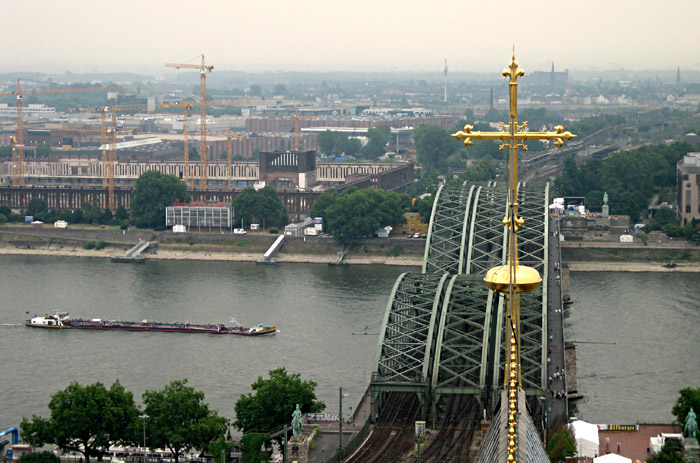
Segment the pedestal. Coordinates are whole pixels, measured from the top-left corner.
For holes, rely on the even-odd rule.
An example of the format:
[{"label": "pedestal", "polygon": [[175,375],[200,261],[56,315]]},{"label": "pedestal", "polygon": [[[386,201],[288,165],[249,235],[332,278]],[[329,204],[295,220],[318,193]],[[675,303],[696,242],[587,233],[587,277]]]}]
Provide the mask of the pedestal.
[{"label": "pedestal", "polygon": [[602,216],[606,218],[609,217],[609,206],[607,205],[603,205],[602,208]]},{"label": "pedestal", "polygon": [[700,463],[700,446],[698,442],[697,438],[685,438],[683,442],[685,456],[688,463]]},{"label": "pedestal", "polygon": [[303,433],[297,438],[291,438],[288,442],[288,454],[287,461],[291,463],[293,462],[302,463],[308,463],[308,454],[310,438],[308,434]]}]

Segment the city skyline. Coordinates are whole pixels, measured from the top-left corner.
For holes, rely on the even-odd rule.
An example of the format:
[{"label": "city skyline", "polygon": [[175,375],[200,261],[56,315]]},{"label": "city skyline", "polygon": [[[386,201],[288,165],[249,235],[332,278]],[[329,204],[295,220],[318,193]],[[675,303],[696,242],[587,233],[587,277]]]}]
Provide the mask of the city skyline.
[{"label": "city skyline", "polygon": [[351,4],[313,0],[237,3],[212,0],[200,3],[156,0],[145,2],[126,0],[115,6],[104,2],[25,0],[11,9],[12,18],[0,31],[3,43],[8,44],[0,60],[0,68],[10,71],[97,73],[122,71],[161,76],[173,75],[179,71],[165,67],[165,62],[196,63],[202,52],[215,71],[288,71],[441,72],[446,57],[450,72],[492,72],[505,66],[515,45],[516,57],[526,70],[548,70],[554,61],[557,70],[574,69],[581,71],[618,69],[635,70],[673,69],[700,70],[700,56],[694,19],[700,14],[700,1],[676,0],[672,8],[649,2],[589,0],[553,8],[543,1],[529,2],[527,8],[514,0],[466,4],[452,0],[429,2],[386,0],[379,2],[359,0]]}]

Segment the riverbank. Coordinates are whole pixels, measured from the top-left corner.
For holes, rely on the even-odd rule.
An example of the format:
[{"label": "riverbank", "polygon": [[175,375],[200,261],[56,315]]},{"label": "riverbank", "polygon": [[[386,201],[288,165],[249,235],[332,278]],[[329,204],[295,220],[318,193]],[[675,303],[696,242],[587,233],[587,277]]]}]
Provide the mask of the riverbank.
[{"label": "riverbank", "polygon": [[[242,236],[238,235],[207,233],[175,234],[171,232],[125,231],[102,229],[87,230],[83,229],[64,230],[42,229],[0,229],[0,255],[33,255],[108,258],[120,256],[140,240],[155,241],[156,245],[142,254],[149,260],[187,260],[253,262],[259,261],[278,235],[251,233]],[[402,238],[381,239],[377,238],[363,240],[345,245],[340,241],[325,236],[321,237],[286,237],[283,247],[272,259],[277,263],[304,263],[327,264],[335,261],[339,252],[346,251],[347,255],[343,262],[352,265],[383,265],[422,266],[425,240]],[[103,249],[85,249],[85,243],[101,241],[109,244]]]}]

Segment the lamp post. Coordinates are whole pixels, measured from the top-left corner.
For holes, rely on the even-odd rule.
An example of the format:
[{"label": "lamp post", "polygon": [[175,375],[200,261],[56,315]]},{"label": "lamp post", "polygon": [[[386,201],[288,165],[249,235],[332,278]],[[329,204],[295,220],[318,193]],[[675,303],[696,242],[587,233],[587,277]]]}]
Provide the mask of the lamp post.
[{"label": "lamp post", "polygon": [[145,425],[146,419],[150,418],[151,417],[145,414],[138,417],[142,419],[143,427],[143,445],[144,449],[143,458],[143,463],[146,463],[146,440]]}]

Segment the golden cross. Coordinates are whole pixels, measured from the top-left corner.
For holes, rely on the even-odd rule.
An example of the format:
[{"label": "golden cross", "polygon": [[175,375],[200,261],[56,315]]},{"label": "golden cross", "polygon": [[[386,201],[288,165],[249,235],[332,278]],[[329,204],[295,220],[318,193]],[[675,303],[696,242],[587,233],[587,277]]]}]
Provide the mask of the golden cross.
[{"label": "golden cross", "polygon": [[501,140],[500,149],[509,148],[509,160],[510,168],[508,217],[503,218],[503,223],[508,229],[507,265],[490,268],[484,279],[488,287],[494,291],[505,293],[508,304],[508,311],[506,322],[506,363],[504,383],[508,390],[508,463],[516,463],[517,447],[517,401],[518,388],[522,387],[520,361],[520,293],[534,291],[540,284],[541,278],[536,269],[518,264],[517,235],[518,229],[525,221],[518,216],[517,190],[518,186],[517,159],[518,147],[527,150],[526,140],[554,140],[557,147],[562,146],[564,142],[576,137],[560,125],[555,127],[555,131],[535,132],[527,132],[527,122],[518,125],[517,112],[517,79],[525,74],[523,70],[519,69],[514,52],[508,68],[503,71],[503,76],[509,79],[510,109],[508,124],[500,122],[501,132],[472,132],[473,126],[467,125],[452,136],[463,141],[466,146],[473,145],[472,139]]}]

